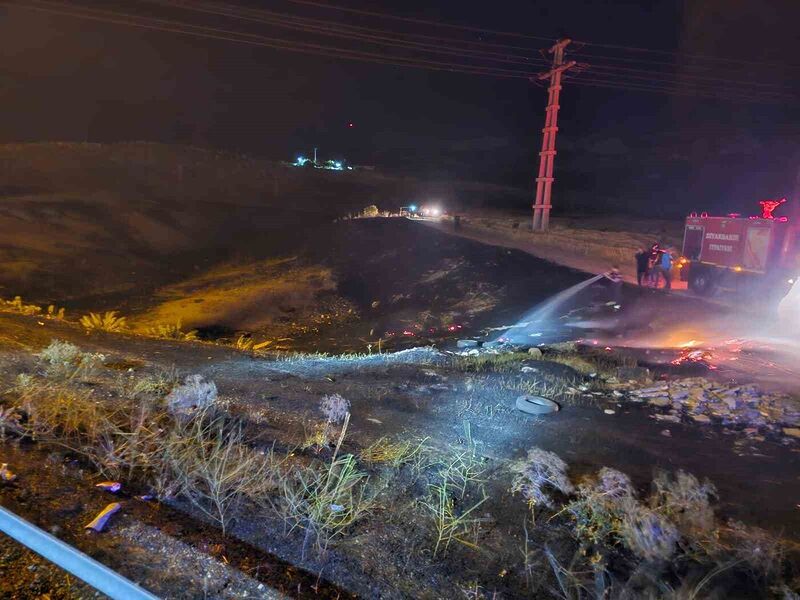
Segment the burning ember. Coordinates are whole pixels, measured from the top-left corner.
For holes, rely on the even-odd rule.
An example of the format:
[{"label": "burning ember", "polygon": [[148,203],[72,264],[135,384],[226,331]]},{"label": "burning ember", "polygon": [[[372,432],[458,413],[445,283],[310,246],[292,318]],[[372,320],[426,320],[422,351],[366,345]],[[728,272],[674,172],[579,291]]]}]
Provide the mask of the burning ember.
[{"label": "burning ember", "polygon": [[717,366],[712,363],[713,355],[710,351],[699,349],[691,349],[693,346],[688,346],[680,352],[679,356],[671,361],[671,365],[681,365],[690,363],[701,364],[712,370],[717,369]]}]

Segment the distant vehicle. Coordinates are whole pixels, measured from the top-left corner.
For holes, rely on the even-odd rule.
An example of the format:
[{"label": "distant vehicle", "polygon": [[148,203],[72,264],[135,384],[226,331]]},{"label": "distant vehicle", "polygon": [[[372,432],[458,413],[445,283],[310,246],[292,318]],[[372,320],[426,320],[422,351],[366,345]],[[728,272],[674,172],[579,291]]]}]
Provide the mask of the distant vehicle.
[{"label": "distant vehicle", "polygon": [[679,264],[681,280],[688,281],[689,290],[699,295],[708,296],[717,293],[751,292],[759,294],[763,300],[776,300],[785,296],[800,274],[800,221],[784,217],[773,217],[772,212],[786,200],[774,201],[761,201],[762,212],[761,216],[745,217],[735,214],[724,216],[711,216],[706,213],[692,214],[686,218],[682,254]]}]

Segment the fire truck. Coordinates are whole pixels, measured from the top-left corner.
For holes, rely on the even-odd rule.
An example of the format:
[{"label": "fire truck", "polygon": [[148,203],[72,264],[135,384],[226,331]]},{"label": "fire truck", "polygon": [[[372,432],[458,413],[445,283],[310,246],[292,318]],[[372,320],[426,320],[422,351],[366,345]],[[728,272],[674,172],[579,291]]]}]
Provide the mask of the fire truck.
[{"label": "fire truck", "polygon": [[[763,200],[761,216],[744,217],[740,215],[714,216],[693,213],[686,218],[682,254],[680,261],[680,278],[688,283],[689,289],[699,295],[707,296],[727,292],[746,292],[756,294],[764,300],[782,298],[791,287],[800,273],[800,219],[774,216],[772,212],[786,201],[782,200]],[[799,210],[793,210],[794,215],[800,214]]]}]

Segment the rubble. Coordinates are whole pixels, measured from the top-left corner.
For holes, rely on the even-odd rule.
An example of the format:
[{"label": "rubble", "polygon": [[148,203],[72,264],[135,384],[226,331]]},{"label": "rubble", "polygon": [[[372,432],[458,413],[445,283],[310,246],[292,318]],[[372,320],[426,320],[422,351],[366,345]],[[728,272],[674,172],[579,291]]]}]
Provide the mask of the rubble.
[{"label": "rubble", "polygon": [[629,398],[633,401],[649,404],[665,411],[653,415],[659,421],[679,422],[682,416],[699,423],[718,423],[728,427],[743,427],[746,434],[752,437],[763,431],[777,433],[796,438],[800,437],[800,406],[787,395],[767,392],[754,385],[726,384],[697,377],[661,382],[651,386],[629,392]]}]

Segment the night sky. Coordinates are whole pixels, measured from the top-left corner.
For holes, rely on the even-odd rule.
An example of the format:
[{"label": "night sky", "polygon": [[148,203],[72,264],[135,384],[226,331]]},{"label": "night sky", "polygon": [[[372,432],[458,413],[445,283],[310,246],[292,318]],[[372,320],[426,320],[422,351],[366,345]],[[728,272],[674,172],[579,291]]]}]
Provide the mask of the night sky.
[{"label": "night sky", "polygon": [[[544,116],[545,90],[525,81],[361,63],[137,29],[8,7],[0,9],[0,141],[72,140],[102,142],[141,139],[212,146],[285,161],[318,145],[321,155],[422,177],[475,179],[531,189]],[[573,86],[566,83],[561,104],[555,198],[571,211],[634,209],[658,215],[715,207],[739,209],[766,197],[796,195],[800,158],[800,102],[762,105]],[[800,2],[771,0],[650,0],[466,3],[439,0],[392,2],[336,0],[337,4],[438,21],[557,38],[563,34],[579,40],[777,63],[765,73],[759,65],[725,64],[724,78],[749,80],[759,76],[791,86],[796,95],[800,78]],[[397,24],[279,2],[236,3],[390,29]],[[130,9],[137,3],[84,1],[85,5]],[[545,41],[523,40],[526,46],[545,47]]]}]

